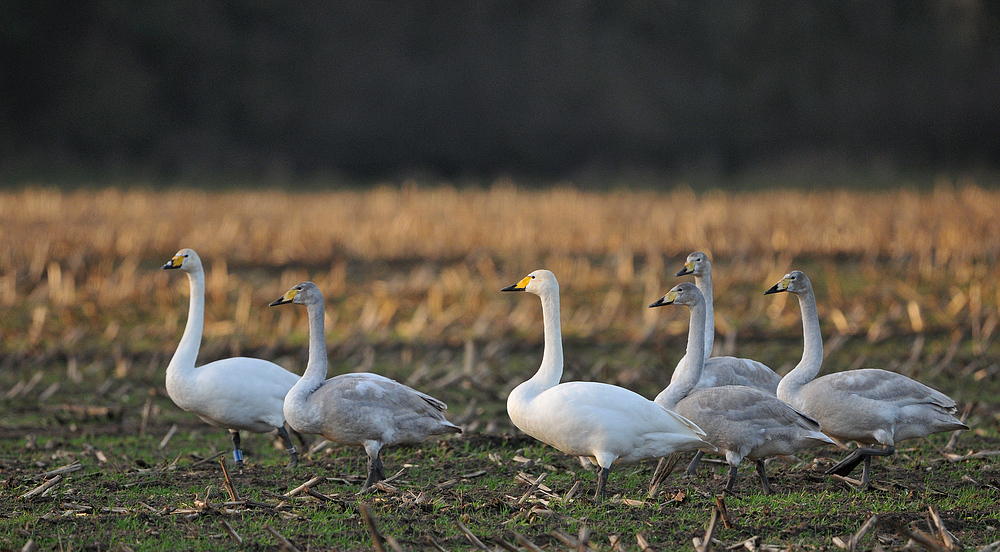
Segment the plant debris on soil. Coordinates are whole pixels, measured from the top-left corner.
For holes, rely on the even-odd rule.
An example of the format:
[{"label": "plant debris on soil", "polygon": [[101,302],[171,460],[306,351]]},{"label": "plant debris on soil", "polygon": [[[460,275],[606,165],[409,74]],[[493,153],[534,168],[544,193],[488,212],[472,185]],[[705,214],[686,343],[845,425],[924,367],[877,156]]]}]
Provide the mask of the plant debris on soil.
[{"label": "plant debris on soil", "polygon": [[[309,550],[418,549],[554,550],[719,549],[779,550],[808,548],[903,549],[910,543],[932,550],[976,549],[999,539],[1000,455],[996,411],[969,409],[973,431],[904,443],[893,457],[876,459],[873,492],[858,492],[850,480],[822,475],[844,452],[822,448],[800,458],[773,458],[769,469],[777,495],[763,496],[751,467],[742,470],[735,495],[723,494],[728,470],[721,460],[707,457],[698,475],[687,479],[678,469],[649,492],[654,463],[615,467],[609,482],[610,499],[595,503],[591,498],[597,474],[570,458],[513,430],[507,422],[451,438],[390,449],[384,458],[389,479],[358,495],[365,472],[363,451],[313,440],[306,445],[298,468],[284,469],[282,446],[274,435],[249,435],[245,438],[247,461],[243,467],[233,466],[225,432],[203,424],[175,408],[156,386],[141,396],[142,407],[94,411],[46,409],[30,424],[2,427],[0,549],[20,550],[30,542],[42,549],[182,549],[206,547]],[[7,400],[13,410],[29,410],[29,402],[21,396]]]}]

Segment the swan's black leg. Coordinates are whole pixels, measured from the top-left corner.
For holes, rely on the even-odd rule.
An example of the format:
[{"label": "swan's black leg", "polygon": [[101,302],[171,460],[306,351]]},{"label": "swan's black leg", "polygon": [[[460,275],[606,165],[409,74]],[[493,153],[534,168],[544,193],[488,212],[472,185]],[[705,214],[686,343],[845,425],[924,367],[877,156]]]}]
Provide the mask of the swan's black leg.
[{"label": "swan's black leg", "polygon": [[380,452],[376,459],[376,464],[375,468],[376,470],[377,481],[381,481],[386,479],[383,463],[381,459],[381,455]]},{"label": "swan's black leg", "polygon": [[724,490],[726,493],[733,494],[738,475],[738,470],[736,465],[730,465],[730,475],[726,486]]},{"label": "swan's black leg", "polygon": [[882,450],[876,449],[871,453],[865,456],[864,461],[862,479],[860,489],[866,491],[872,489],[871,482],[871,476],[872,472],[871,465],[871,460],[872,456],[888,456],[894,454],[895,450],[895,446],[889,446]]},{"label": "swan's black leg", "polygon": [[277,428],[278,434],[282,437],[285,447],[289,454],[290,458],[289,463],[285,466],[288,468],[295,468],[298,463],[298,452],[295,446],[292,444],[291,439],[284,425]]},{"label": "swan's black leg", "polygon": [[855,450],[836,465],[828,469],[825,474],[834,474],[846,477],[868,456],[885,456],[892,455],[895,450],[894,446],[889,446],[885,448],[864,448],[860,447]]},{"label": "swan's black leg", "polygon": [[866,491],[871,489],[871,483],[870,479],[871,475],[871,455],[864,455],[863,468],[862,479],[861,481],[860,490]]},{"label": "swan's black leg", "polygon": [[234,461],[238,466],[242,466],[244,462],[243,451],[242,453],[240,434],[238,430],[230,430],[234,447],[233,458],[234,456]]},{"label": "swan's black leg", "polygon": [[290,429],[290,434],[295,436],[298,440],[300,444],[304,447],[304,449],[308,450],[310,444],[304,435],[289,426],[288,427],[289,431]]},{"label": "swan's black leg", "polygon": [[836,474],[845,477],[851,473],[858,464],[864,463],[864,469],[862,477],[862,489],[866,490],[870,489],[871,461],[871,456],[888,456],[894,454],[896,448],[890,445],[884,448],[859,448],[855,450],[843,460],[839,463],[826,471],[826,474]]},{"label": "swan's black leg", "polygon": [[366,480],[362,489],[362,491],[366,490],[379,481],[385,479],[382,469],[380,457],[380,450],[375,457],[368,456],[368,472]]},{"label": "swan's black leg", "polygon": [[610,470],[610,467],[606,468],[602,468],[599,473],[597,489],[594,496],[594,500],[600,500],[604,498],[606,490],[606,484]]},{"label": "swan's black leg", "polygon": [[826,470],[825,474],[836,474],[845,477],[851,473],[864,458],[861,447],[853,451],[846,457],[836,465]]},{"label": "swan's black leg", "polygon": [[686,474],[689,476],[695,476],[699,465],[700,461],[705,452],[698,450],[692,460],[689,464],[686,470]]},{"label": "swan's black leg", "polygon": [[770,495],[774,493],[774,492],[770,484],[765,471],[765,465],[763,459],[758,459],[756,462],[756,466],[757,472],[760,478],[764,495]]}]

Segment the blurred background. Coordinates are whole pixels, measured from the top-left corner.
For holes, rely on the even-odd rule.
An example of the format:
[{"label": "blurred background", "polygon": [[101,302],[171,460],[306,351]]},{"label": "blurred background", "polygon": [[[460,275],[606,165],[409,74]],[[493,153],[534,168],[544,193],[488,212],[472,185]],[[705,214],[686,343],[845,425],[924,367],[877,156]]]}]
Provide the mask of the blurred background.
[{"label": "blurred background", "polygon": [[720,0],[709,1],[371,2],[179,1],[165,2],[9,0],[0,6],[0,178],[8,185],[42,177],[65,181],[143,178],[145,182],[298,181],[341,179],[361,183],[416,175],[455,181],[515,177],[522,186],[560,178],[649,182],[643,175],[669,175],[721,185],[762,172],[798,184],[895,184],[922,173],[974,172],[982,185],[1000,161],[1000,3],[976,0],[820,2]]},{"label": "blurred background", "polygon": [[[957,355],[971,374],[1000,331],[1000,241],[995,222],[1000,195],[1000,1],[847,2],[733,1],[362,2],[179,1],[163,3],[11,0],[0,4],[0,282],[1,366],[21,367],[2,384],[29,377],[31,365],[93,361],[95,380],[128,372],[121,363],[146,364],[155,382],[184,322],[188,282],[157,270],[181,246],[199,251],[210,275],[204,359],[247,353],[268,357],[296,351],[291,370],[301,366],[304,313],[261,308],[299,280],[315,279],[328,294],[330,338],[348,368],[388,362],[402,345],[432,351],[492,351],[495,369],[510,338],[540,345],[538,305],[496,292],[539,266],[554,270],[563,284],[566,339],[611,344],[611,361],[601,348],[570,375],[660,386],[687,333],[684,312],[650,312],[643,307],[669,289],[686,254],[703,249],[717,265],[717,325],[728,353],[800,334],[797,309],[759,294],[792,267],[808,270],[815,281],[826,331],[869,344],[894,343],[886,358],[909,355],[930,370]],[[637,346],[656,341],[669,334],[665,363],[645,363]],[[750,351],[777,367],[790,368],[797,353],[767,348]],[[854,352],[830,363],[846,369],[860,356]],[[523,378],[515,367],[503,385]],[[629,377],[629,366],[654,370]]]},{"label": "blurred background", "polygon": [[298,373],[306,363],[304,309],[267,309],[267,304],[301,280],[314,280],[325,293],[332,371],[371,370],[398,378],[462,407],[457,411],[503,429],[505,393],[537,369],[542,338],[537,300],[498,292],[534,269],[549,268],[560,278],[568,378],[611,382],[654,396],[683,352],[688,320],[685,310],[645,308],[671,288],[688,252],[704,250],[715,264],[717,353],[755,357],[784,374],[801,355],[801,320],[795,301],[761,294],[791,268],[806,270],[816,287],[830,371],[876,365],[920,377],[968,403],[996,402],[1000,352],[1000,177],[1000,2],[937,0],[921,2],[496,2],[46,1],[0,2],[0,400],[11,406],[0,425],[16,425],[48,402],[76,400],[137,407],[149,390],[168,410],[162,375],[187,320],[188,279],[158,269],[181,247],[194,248],[206,263],[206,318],[200,362],[241,354],[271,359]]}]

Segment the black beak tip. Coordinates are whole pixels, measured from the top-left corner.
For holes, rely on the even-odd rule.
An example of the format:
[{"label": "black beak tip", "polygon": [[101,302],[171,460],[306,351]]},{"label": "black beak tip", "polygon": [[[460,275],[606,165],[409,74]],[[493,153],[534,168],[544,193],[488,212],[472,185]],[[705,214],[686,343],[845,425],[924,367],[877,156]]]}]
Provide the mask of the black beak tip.
[{"label": "black beak tip", "polygon": [[524,291],[524,288],[518,288],[516,284],[514,285],[508,286],[501,289],[500,291],[504,292],[519,291]]},{"label": "black beak tip", "polygon": [[165,270],[177,268],[173,264],[171,260],[163,265],[162,265],[161,269]]},{"label": "black beak tip", "polygon": [[683,268],[675,274],[675,277],[678,277],[687,275],[692,273],[692,271],[690,271],[686,268]]},{"label": "black beak tip", "polygon": [[764,292],[764,295],[773,294],[779,292],[783,290],[778,289],[778,284],[776,284]]},{"label": "black beak tip", "polygon": [[664,306],[665,304],[661,298],[657,300],[648,306],[648,308],[652,308]]},{"label": "black beak tip", "polygon": [[272,306],[277,306],[285,303],[286,302],[282,299],[278,299],[270,303],[269,306],[274,307]]}]

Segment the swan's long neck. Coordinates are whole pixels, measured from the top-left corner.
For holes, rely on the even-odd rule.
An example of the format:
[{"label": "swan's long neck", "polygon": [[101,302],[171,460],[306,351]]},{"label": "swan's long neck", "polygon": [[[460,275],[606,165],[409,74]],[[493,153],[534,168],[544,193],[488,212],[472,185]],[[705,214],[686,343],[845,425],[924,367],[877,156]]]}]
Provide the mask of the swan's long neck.
[{"label": "swan's long neck", "polygon": [[169,385],[178,378],[182,378],[194,370],[202,336],[204,321],[205,299],[205,281],[203,272],[199,271],[186,272],[189,282],[190,292],[188,317],[182,337],[166,369],[166,378]]},{"label": "swan's long neck", "polygon": [[310,431],[319,424],[322,417],[322,405],[309,405],[309,399],[323,384],[326,378],[328,360],[325,339],[325,310],[322,302],[306,304],[309,324],[308,362],[303,375],[286,394],[283,405],[283,412],[290,425],[301,430]]},{"label": "swan's long neck", "polygon": [[699,302],[691,307],[688,339],[684,361],[678,364],[670,383],[653,401],[668,409],[674,408],[678,402],[687,396],[694,388],[701,377],[706,358],[704,343],[705,339],[706,307],[705,302]]},{"label": "swan's long neck", "polygon": [[786,402],[790,402],[800,388],[814,379],[820,370],[823,358],[823,345],[817,306],[814,294],[811,289],[805,293],[798,295],[803,326],[804,347],[802,359],[794,369],[782,378],[777,390],[777,396]]},{"label": "swan's long neck", "polygon": [[704,276],[695,276],[695,285],[703,294],[705,301],[705,324],[703,329],[704,337],[704,358],[707,359],[711,357],[714,347],[715,330],[713,296],[713,288],[711,272],[707,272]]},{"label": "swan's long neck", "polygon": [[308,364],[298,385],[300,391],[305,389],[309,394],[316,390],[326,379],[328,368],[328,361],[325,337],[325,310],[322,303],[308,303],[307,308],[309,329]]},{"label": "swan's long neck", "polygon": [[553,387],[558,384],[561,378],[563,369],[563,354],[560,315],[560,302],[558,292],[541,295],[544,335],[544,349],[541,364],[536,374],[529,380],[537,386],[539,391]]}]

